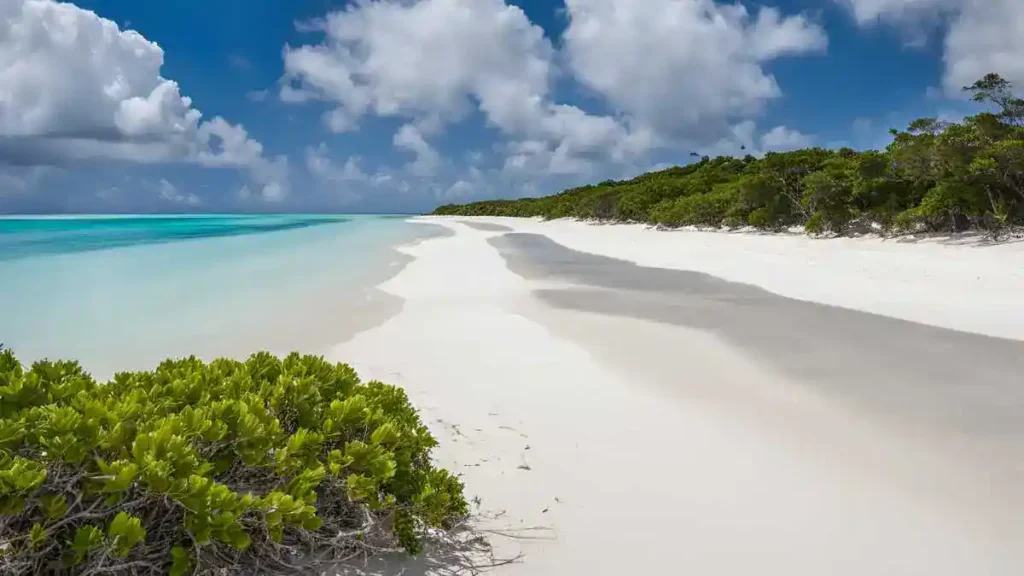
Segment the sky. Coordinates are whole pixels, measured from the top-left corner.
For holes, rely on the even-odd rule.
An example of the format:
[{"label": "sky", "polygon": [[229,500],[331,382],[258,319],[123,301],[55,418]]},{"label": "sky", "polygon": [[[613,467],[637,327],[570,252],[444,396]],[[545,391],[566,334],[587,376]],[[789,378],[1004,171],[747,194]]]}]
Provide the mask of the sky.
[{"label": "sky", "polygon": [[1024,86],[1024,9],[1019,0],[770,0],[734,2],[703,0],[182,0],[171,2],[114,0],[0,0],[0,213],[362,212],[414,214],[445,203],[551,194],[576,185],[623,178],[694,160],[692,155],[761,154],[810,146],[880,148],[889,142],[889,131],[922,116],[954,120],[976,111],[960,89],[992,71]]}]

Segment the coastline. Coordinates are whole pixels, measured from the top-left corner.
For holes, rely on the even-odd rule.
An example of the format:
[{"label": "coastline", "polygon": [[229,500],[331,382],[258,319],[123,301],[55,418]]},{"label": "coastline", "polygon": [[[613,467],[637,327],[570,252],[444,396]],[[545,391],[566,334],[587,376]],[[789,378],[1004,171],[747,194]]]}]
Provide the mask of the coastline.
[{"label": "coastline", "polygon": [[300,230],[123,247],[0,262],[4,274],[17,281],[0,285],[0,299],[20,305],[4,307],[0,319],[5,332],[0,339],[27,363],[40,358],[76,359],[101,382],[119,371],[151,369],[166,358],[194,355],[207,361],[220,356],[243,359],[259,349],[283,355],[295,350],[316,355],[364,330],[372,328],[401,310],[402,300],[375,288],[398,273],[411,261],[396,246],[446,234],[445,228],[425,223],[399,223],[378,231],[370,221],[351,232],[344,224]]},{"label": "coastline", "polygon": [[[402,247],[412,247],[427,241],[452,235],[444,226],[408,220],[408,224],[421,229],[412,240],[406,239],[381,247],[387,255],[386,262],[370,264],[357,285],[325,285],[318,293],[310,295],[302,309],[303,320],[297,322],[294,317],[280,318],[277,325],[266,329],[264,343],[254,348],[249,344],[247,350],[266,350],[275,354],[284,355],[296,350],[311,354],[322,355],[359,334],[377,327],[401,312],[404,302],[402,298],[380,289],[383,284],[400,274],[415,259],[402,251]],[[238,355],[248,354],[240,346]],[[337,322],[325,323],[335,318]]]},{"label": "coastline", "polygon": [[[1017,489],[1024,434],[1018,429],[984,431],[986,403],[964,404],[963,411],[975,411],[979,428],[950,429],[914,416],[944,413],[914,381],[904,388],[895,377],[883,380],[897,396],[889,414],[871,414],[835,390],[771,365],[750,350],[701,328],[680,326],[619,312],[606,301],[589,310],[555,305],[544,293],[563,290],[573,301],[584,287],[633,307],[644,299],[637,287],[587,287],[594,279],[525,274],[494,242],[507,232],[539,234],[561,244],[550,223],[458,218],[415,218],[450,228],[455,235],[400,249],[416,259],[378,289],[405,300],[401,313],[335,347],[328,359],[351,362],[362,375],[402,385],[439,441],[437,462],[462,475],[469,494],[482,498],[481,521],[498,558],[522,557],[520,562],[495,568],[494,574],[751,573],[823,574],[1016,574],[1024,564],[1019,546],[1024,500]],[[610,238],[591,241],[610,227],[599,227],[585,239],[577,232],[573,248],[583,253],[641,251]],[[372,573],[442,573],[428,556],[411,563],[395,557],[387,570],[377,566]],[[957,407],[958,394],[983,400],[990,391],[985,388],[952,389],[939,395]],[[555,252],[553,269],[580,272],[578,258]],[[611,278],[646,278],[649,268],[626,275],[612,267]],[[554,252],[541,246],[526,266],[545,267],[536,254]],[[1011,397],[1006,408],[1018,415],[1024,405]]]}]

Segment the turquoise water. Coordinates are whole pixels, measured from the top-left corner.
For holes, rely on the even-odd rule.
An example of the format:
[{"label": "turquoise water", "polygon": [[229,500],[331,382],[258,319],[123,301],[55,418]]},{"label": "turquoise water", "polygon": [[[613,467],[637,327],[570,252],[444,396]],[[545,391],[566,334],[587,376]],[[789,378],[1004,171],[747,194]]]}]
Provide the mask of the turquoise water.
[{"label": "turquoise water", "polygon": [[296,230],[309,227],[348,222],[354,217],[286,215],[260,216],[211,216],[65,217],[35,218],[0,218],[0,260],[55,254],[62,254],[197,239],[247,235],[279,231]]},{"label": "turquoise water", "polygon": [[431,234],[431,228],[405,222],[403,218],[376,216],[313,216],[307,215],[229,216],[0,218],[0,342],[14,349],[22,360],[63,357],[78,358],[97,376],[105,377],[117,370],[148,368],[167,355],[242,356],[261,348],[279,352],[294,349],[321,354],[351,333],[351,326],[366,323],[356,316],[372,313],[371,288],[397,271],[404,260],[392,247]]}]

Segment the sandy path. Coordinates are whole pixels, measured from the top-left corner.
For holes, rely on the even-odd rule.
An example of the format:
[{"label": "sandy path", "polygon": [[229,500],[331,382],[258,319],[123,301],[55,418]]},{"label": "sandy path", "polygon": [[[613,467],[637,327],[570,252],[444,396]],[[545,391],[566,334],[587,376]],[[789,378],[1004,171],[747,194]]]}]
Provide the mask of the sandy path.
[{"label": "sandy path", "polygon": [[[525,554],[524,562],[496,571],[519,574],[770,574],[799,575],[928,574],[1021,574],[1020,532],[975,499],[942,499],[951,490],[984,491],[941,460],[914,453],[915,442],[889,436],[764,368],[740,352],[699,331],[631,319],[549,308],[530,296],[531,283],[510,271],[487,239],[501,232],[445,223],[457,233],[406,249],[417,259],[380,289],[404,299],[402,311],[379,327],[360,334],[331,351],[332,358],[353,363],[362,375],[404,385],[442,443],[436,455],[442,464],[464,475],[468,493],[482,497],[484,510],[506,512],[489,526],[511,529],[539,526],[550,528],[550,540],[493,540],[503,555]],[[643,364],[667,357],[675,360],[685,393],[671,393],[649,382],[665,372]],[[593,345],[597,334],[608,334],[620,353],[612,360]],[[928,478],[939,479],[943,490],[929,488]],[[670,341],[677,354],[662,353]]]}]

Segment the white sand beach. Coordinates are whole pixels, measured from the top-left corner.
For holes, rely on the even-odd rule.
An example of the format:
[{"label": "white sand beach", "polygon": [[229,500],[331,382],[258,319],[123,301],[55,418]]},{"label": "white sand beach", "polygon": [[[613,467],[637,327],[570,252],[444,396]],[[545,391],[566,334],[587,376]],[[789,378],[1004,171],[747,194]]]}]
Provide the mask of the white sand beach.
[{"label": "white sand beach", "polygon": [[[524,220],[426,218],[454,233],[401,249],[415,259],[379,289],[404,300],[399,314],[333,348],[328,357],[352,363],[363,376],[403,385],[440,441],[437,460],[462,476],[469,496],[480,496],[484,528],[500,557],[520,559],[494,570],[495,574],[907,575],[1022,574],[1024,565],[1024,392],[1020,376],[1024,342],[982,336],[1024,339],[1024,251],[1019,244],[988,248],[860,239],[816,241],[800,237],[652,231],[638,227]],[[717,278],[679,275],[652,267],[709,273]],[[777,312],[795,323],[766,326]],[[855,311],[865,311],[919,323],[902,322]]]}]

